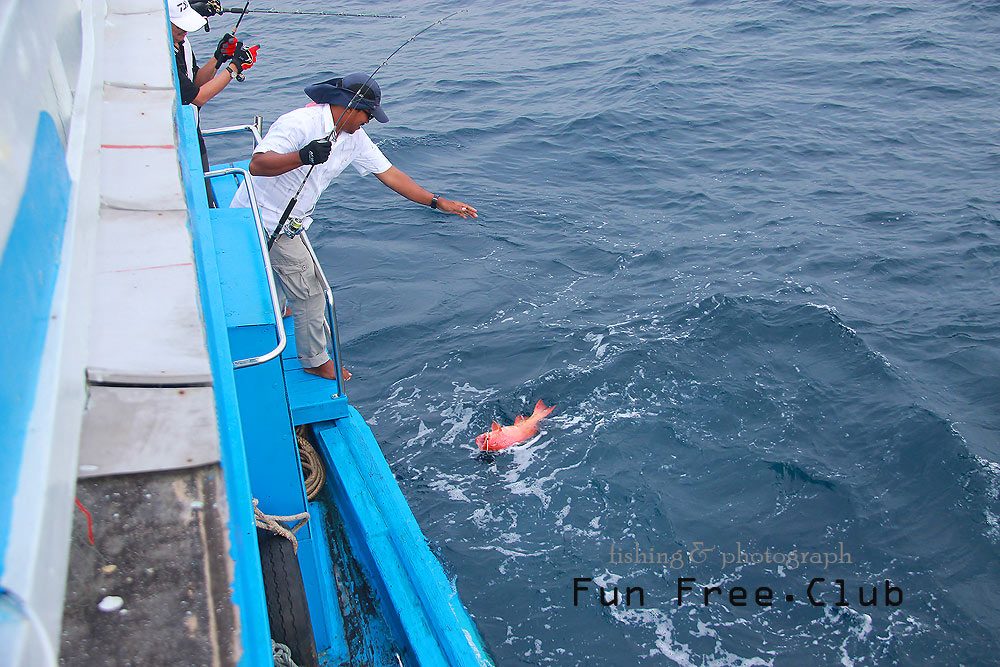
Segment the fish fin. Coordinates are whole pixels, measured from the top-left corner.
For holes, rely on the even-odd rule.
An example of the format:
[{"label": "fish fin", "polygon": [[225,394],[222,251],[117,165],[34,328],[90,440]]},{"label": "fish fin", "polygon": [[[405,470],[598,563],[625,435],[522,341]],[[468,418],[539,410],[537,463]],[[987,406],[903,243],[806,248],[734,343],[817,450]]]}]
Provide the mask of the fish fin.
[{"label": "fish fin", "polygon": [[543,400],[539,399],[534,408],[533,416],[538,415],[539,418],[544,418],[554,410],[555,405],[551,406],[546,406]]},{"label": "fish fin", "polygon": [[501,427],[495,420],[492,424],[491,430],[495,432],[501,430]]},{"label": "fish fin", "polygon": [[514,424],[517,425],[525,421],[525,417],[523,415],[519,415],[514,419]]}]

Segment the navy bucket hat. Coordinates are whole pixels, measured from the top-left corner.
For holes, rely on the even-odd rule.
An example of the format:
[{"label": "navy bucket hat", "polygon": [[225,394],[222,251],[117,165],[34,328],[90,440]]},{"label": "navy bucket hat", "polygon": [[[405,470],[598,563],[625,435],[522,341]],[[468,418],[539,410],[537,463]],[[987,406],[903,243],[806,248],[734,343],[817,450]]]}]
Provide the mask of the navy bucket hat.
[{"label": "navy bucket hat", "polygon": [[309,98],[320,104],[332,104],[351,108],[368,110],[377,121],[384,123],[388,122],[388,117],[380,106],[381,94],[378,84],[366,75],[359,72],[342,77],[332,79],[306,87],[304,91]]}]

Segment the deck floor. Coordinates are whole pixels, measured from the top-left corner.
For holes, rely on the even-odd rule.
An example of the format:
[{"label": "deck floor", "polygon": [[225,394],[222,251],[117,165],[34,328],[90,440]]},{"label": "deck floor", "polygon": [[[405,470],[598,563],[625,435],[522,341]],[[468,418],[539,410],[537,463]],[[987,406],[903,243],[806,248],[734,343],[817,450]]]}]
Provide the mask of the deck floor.
[{"label": "deck floor", "polygon": [[294,329],[291,317],[285,317],[284,322],[287,338],[287,344],[281,356],[284,373],[293,422],[295,426],[312,423],[340,419],[348,416],[348,404],[346,396],[338,395],[336,382],[315,376],[302,370],[295,353]]},{"label": "deck floor", "polygon": [[[82,479],[77,484],[77,497],[93,518],[94,546],[89,543],[86,516],[77,510],[73,528],[62,628],[60,663],[67,665],[236,665],[241,645],[236,610],[230,599],[232,582],[226,526],[228,512],[220,466],[212,465],[189,469]],[[109,595],[123,599],[121,610],[104,612],[98,606]]]}]

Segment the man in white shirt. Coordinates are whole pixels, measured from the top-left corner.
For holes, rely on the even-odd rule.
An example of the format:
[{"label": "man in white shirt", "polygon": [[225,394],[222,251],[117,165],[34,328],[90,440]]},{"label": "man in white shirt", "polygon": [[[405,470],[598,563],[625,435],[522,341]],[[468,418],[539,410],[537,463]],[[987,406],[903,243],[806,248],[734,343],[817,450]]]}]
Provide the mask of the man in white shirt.
[{"label": "man in white shirt", "polygon": [[[286,113],[276,120],[254,152],[249,168],[262,221],[269,236],[273,233],[286,207],[312,167],[312,172],[270,252],[272,266],[288,298],[294,322],[298,360],[305,371],[329,379],[336,379],[337,368],[329,356],[322,281],[298,231],[307,229],[312,221],[311,214],[320,196],[331,182],[351,163],[362,174],[373,173],[383,184],[409,200],[466,218],[477,217],[476,209],[459,201],[449,200],[426,190],[389,162],[361,127],[373,118],[383,123],[389,121],[381,105],[381,95],[379,85],[364,74],[352,74],[307,87],[304,92],[317,104]],[[236,208],[250,206],[245,184],[237,192],[231,205]],[[343,368],[344,380],[351,376]]]}]

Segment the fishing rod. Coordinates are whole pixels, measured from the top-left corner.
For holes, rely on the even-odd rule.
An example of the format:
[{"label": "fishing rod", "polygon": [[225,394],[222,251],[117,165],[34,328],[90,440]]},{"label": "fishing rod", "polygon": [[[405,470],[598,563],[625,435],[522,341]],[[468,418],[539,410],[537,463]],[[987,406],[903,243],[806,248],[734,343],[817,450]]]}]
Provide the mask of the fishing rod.
[{"label": "fishing rod", "polygon": [[[247,0],[246,4],[240,14],[240,16],[232,32],[229,34],[231,39],[235,39],[236,32],[237,32],[241,23],[247,12],[249,6],[250,0]],[[221,68],[222,62],[217,59],[216,70],[217,71]],[[238,72],[238,78],[242,76],[242,72]],[[235,53],[235,46],[234,48],[234,55]],[[206,21],[206,27],[208,25]]]},{"label": "fishing rod", "polygon": [[244,7],[240,12],[240,16],[233,30],[234,36],[242,21],[246,14],[249,10],[249,0],[247,1]]},{"label": "fishing rod", "polygon": [[[335,122],[333,130],[326,137],[327,142],[335,138],[338,132],[338,128],[346,113],[353,103],[358,99],[377,73],[381,70],[396,53],[423,33],[456,15],[467,11],[467,9],[461,9],[446,16],[420,30],[405,41],[382,62],[367,79],[363,85],[359,87],[350,101],[344,108]],[[312,163],[302,182],[284,210],[268,242],[268,251],[272,248],[298,200],[299,197],[316,165]]]},{"label": "fishing rod", "polygon": [[[405,18],[405,16],[399,15],[367,14],[340,12],[307,11],[279,10],[263,8],[263,9],[248,10],[252,13],[295,15],[322,16],[349,17],[382,18]],[[222,8],[217,12],[222,13],[239,13],[243,10],[236,8]]]}]

